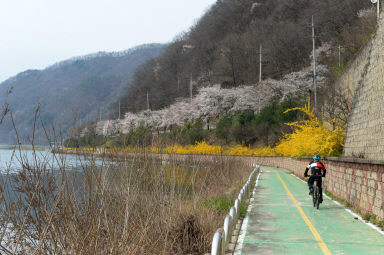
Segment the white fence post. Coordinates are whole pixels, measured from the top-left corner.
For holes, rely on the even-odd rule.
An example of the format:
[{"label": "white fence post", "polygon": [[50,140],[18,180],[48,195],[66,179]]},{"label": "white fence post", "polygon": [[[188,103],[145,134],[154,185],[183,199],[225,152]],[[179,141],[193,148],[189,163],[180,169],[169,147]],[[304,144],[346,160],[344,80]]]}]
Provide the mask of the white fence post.
[{"label": "white fence post", "polygon": [[225,255],[225,242],[224,238],[225,238],[224,230],[222,229],[218,229],[215,233],[213,238],[211,251],[211,255]]},{"label": "white fence post", "polygon": [[232,234],[233,226],[233,220],[232,216],[228,215],[227,215],[224,221],[224,225],[225,241],[225,247],[227,247],[230,238]]}]

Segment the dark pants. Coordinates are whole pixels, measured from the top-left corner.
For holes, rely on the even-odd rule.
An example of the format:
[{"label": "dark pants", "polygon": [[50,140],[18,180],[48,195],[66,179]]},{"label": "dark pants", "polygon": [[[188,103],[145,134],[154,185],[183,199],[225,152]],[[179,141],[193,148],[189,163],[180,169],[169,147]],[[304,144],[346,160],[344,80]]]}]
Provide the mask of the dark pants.
[{"label": "dark pants", "polygon": [[321,201],[323,199],[322,194],[322,177],[318,175],[311,175],[309,178],[308,182],[308,186],[310,190],[313,190],[313,185],[315,180],[317,180],[320,194]]}]

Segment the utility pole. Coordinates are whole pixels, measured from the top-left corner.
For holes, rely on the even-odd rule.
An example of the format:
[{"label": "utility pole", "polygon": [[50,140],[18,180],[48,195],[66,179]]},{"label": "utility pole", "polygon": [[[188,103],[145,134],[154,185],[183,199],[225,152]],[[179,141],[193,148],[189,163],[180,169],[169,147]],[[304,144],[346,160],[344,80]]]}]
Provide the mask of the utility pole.
[{"label": "utility pole", "polygon": [[118,107],[118,113],[119,115],[118,116],[119,121],[121,116],[121,111],[120,102],[119,100]]},{"label": "utility pole", "polygon": [[262,45],[260,42],[260,53],[259,51],[260,56],[259,65],[260,67],[259,72],[259,82],[263,81],[262,80]]},{"label": "utility pole", "polygon": [[316,62],[315,45],[315,28],[314,21],[314,17],[312,14],[312,31],[313,49],[313,74],[314,92],[314,97],[315,105],[314,110],[315,108],[315,114],[317,111],[317,79]]},{"label": "utility pole", "polygon": [[147,110],[150,110],[149,99],[149,94],[147,90],[147,96],[146,94],[147,102]]},{"label": "utility pole", "polygon": [[99,104],[98,109],[96,115],[96,122],[100,122],[101,120],[101,108]]},{"label": "utility pole", "polygon": [[190,81],[190,100],[192,103],[193,91],[193,86],[192,81],[193,83],[192,77],[193,79],[192,74],[191,72]]}]

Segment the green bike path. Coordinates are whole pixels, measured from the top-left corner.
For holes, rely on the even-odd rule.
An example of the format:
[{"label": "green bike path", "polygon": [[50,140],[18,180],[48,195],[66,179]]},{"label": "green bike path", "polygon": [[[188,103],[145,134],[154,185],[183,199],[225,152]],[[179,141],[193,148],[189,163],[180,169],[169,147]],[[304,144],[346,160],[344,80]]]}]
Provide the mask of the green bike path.
[{"label": "green bike path", "polygon": [[255,193],[251,202],[249,211],[241,232],[236,250],[234,255],[263,254],[379,254],[384,254],[384,235],[373,229],[363,222],[357,219],[343,208],[332,201],[324,198],[324,202],[320,206],[320,210],[313,208],[311,196],[308,195],[308,188],[306,184],[286,171],[274,168],[262,167]]}]

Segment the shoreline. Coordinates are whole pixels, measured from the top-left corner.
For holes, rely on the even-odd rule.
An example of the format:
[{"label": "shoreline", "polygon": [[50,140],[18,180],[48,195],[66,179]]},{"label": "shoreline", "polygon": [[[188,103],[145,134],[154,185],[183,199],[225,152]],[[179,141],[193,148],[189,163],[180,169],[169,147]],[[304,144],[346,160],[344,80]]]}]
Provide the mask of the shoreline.
[{"label": "shoreline", "polygon": [[16,149],[29,150],[34,150],[32,149],[39,150],[43,150],[48,151],[52,148],[50,146],[38,145],[33,146],[31,145],[0,145],[0,150],[7,150],[5,149],[12,150]]}]

